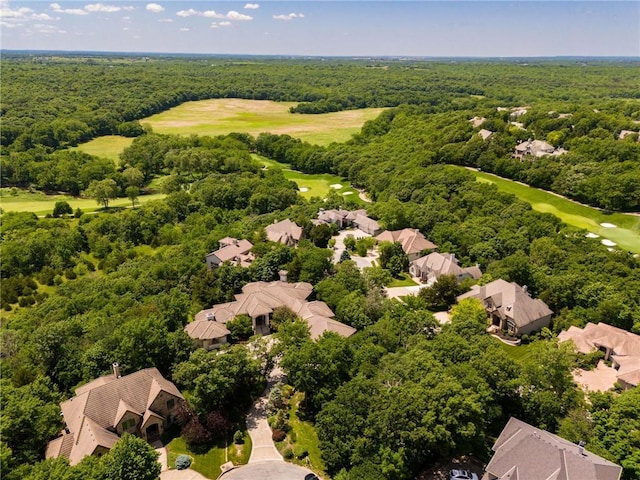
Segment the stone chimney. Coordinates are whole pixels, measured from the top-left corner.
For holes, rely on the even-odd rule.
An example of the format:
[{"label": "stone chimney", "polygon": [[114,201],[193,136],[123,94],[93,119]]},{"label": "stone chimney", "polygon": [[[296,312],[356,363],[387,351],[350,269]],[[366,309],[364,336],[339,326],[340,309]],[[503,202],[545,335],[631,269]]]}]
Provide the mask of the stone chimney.
[{"label": "stone chimney", "polygon": [[121,378],[121,374],[119,364],[116,362],[112,364],[113,370],[114,375],[116,379],[119,378]]},{"label": "stone chimney", "polygon": [[279,280],[286,283],[287,281],[288,271],[286,270],[281,270],[277,273],[279,273]]}]

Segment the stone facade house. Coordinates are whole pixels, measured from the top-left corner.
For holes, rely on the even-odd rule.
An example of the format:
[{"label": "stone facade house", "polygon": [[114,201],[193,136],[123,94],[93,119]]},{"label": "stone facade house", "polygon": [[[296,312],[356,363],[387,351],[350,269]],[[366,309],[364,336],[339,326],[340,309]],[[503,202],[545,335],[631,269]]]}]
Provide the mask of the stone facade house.
[{"label": "stone facade house", "polygon": [[127,432],[141,437],[150,442],[159,439],[165,429],[173,420],[172,413],[177,403],[184,400],[182,395],[172,382],[165,379],[156,368],[149,368],[121,377],[118,364],[113,364],[114,374],[101,377],[77,388],[74,396],[61,404],[62,415],[66,426],[59,437],[49,442],[46,452],[46,458],[56,458],[62,456],[68,458],[71,465],[77,464],[87,455],[102,455],[110,450],[123,433]]},{"label": "stone facade house", "polygon": [[251,249],[253,248],[253,244],[245,239],[240,240],[230,237],[225,237],[219,241],[219,249],[206,255],[206,260],[207,266],[210,270],[219,266],[223,263],[228,261],[247,268],[254,259]]},{"label": "stone facade house", "polygon": [[195,322],[214,321],[221,324],[225,324],[239,315],[248,315],[252,320],[254,332],[258,334],[271,334],[271,327],[270,323],[274,310],[279,307],[287,307],[299,317],[308,322],[312,339],[320,337],[324,331],[332,331],[346,337],[355,333],[356,329],[335,320],[333,311],[322,301],[307,301],[313,290],[312,284],[306,282],[288,283],[281,281],[272,282],[255,282],[246,284],[242,289],[242,293],[236,295],[236,300],[228,303],[215,305],[210,309],[199,311],[195,317]]},{"label": "stone facade house", "polygon": [[187,334],[193,339],[197,347],[211,350],[227,343],[228,336],[231,332],[222,324],[213,320],[212,315],[211,317],[204,320],[195,320],[187,324],[184,329]]},{"label": "stone facade house", "polygon": [[463,268],[458,265],[458,261],[454,254],[433,252],[415,260],[410,264],[409,271],[412,276],[419,278],[423,283],[432,284],[442,275],[454,275],[458,283],[467,278],[478,279],[483,275],[478,265],[470,267]]},{"label": "stone facade house", "polygon": [[425,238],[423,234],[417,229],[412,229],[406,228],[406,229],[394,231],[385,231],[374,238],[379,242],[385,241],[392,242],[397,242],[401,244],[403,250],[407,255],[410,263],[411,262],[423,256],[426,250],[433,250],[437,248],[437,246]]},{"label": "stone facade house", "polygon": [[509,283],[501,278],[482,286],[475,285],[469,292],[457,297],[458,301],[467,298],[477,298],[482,302],[491,319],[492,325],[501,330],[506,330],[510,335],[518,336],[534,332],[548,326],[553,313],[542,300],[530,298],[527,290],[514,282]]},{"label": "stone facade house", "polygon": [[582,445],[575,444],[544,430],[536,428],[515,418],[511,417],[492,448],[494,455],[486,466],[483,480],[619,480],[622,473],[621,467],[590,452]]}]

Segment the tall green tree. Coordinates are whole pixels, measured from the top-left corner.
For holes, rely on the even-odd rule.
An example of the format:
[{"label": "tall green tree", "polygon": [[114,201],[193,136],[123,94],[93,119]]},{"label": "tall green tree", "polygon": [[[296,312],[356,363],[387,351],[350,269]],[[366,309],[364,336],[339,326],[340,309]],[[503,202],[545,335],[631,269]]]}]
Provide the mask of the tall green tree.
[{"label": "tall green tree", "polygon": [[160,474],[161,466],[157,460],[159,455],[152,446],[142,439],[128,433],[124,433],[120,439],[103,459],[105,470],[105,480],[157,480]]},{"label": "tall green tree", "polygon": [[96,180],[92,181],[84,192],[84,195],[95,199],[98,204],[102,204],[104,208],[108,208],[109,201],[113,199],[117,198],[118,190],[117,183],[112,179],[108,178],[100,181]]}]

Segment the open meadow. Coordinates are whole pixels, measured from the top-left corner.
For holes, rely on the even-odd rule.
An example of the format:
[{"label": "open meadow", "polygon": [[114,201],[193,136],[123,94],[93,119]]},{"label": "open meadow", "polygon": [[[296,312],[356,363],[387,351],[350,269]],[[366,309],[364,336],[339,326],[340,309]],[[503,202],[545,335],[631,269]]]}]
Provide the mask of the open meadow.
[{"label": "open meadow", "polygon": [[601,240],[609,240],[616,243],[619,248],[635,253],[640,253],[640,216],[631,214],[617,213],[605,213],[598,209],[581,204],[554,194],[488,173],[471,170],[477,181],[495,184],[499,190],[516,195],[520,199],[529,203],[534,210],[553,214],[569,225],[585,229],[593,235],[598,235]]},{"label": "open meadow", "polygon": [[213,99],[185,103],[158,114],[139,120],[142,125],[150,125],[155,133],[189,135],[193,134],[214,136],[237,132],[248,133],[256,137],[259,133],[287,134],[313,144],[324,145],[334,142],[344,142],[350,139],[353,134],[358,133],[364,123],[377,117],[384,110],[380,108],[370,108],[322,114],[294,114],[289,112],[290,107],[298,104],[294,102],[282,102],[235,99]]},{"label": "open meadow", "polygon": [[132,143],[134,139],[116,135],[110,135],[106,136],[98,137],[76,147],[71,148],[70,150],[78,150],[91,155],[111,159],[116,164],[118,164],[120,153]]}]

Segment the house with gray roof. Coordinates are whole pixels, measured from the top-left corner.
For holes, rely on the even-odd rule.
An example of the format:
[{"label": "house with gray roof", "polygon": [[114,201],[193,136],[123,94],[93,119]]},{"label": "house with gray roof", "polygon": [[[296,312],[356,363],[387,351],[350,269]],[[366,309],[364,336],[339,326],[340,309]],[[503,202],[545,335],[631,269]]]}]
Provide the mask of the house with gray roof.
[{"label": "house with gray roof", "polygon": [[228,336],[231,332],[221,323],[214,321],[211,315],[211,317],[204,320],[195,320],[187,324],[184,329],[187,334],[193,339],[197,347],[211,350],[219,347],[227,342]]},{"label": "house with gray roof", "polygon": [[446,253],[432,252],[432,253],[412,261],[409,267],[409,271],[412,276],[419,278],[423,283],[432,284],[442,275],[454,275],[458,283],[468,278],[478,279],[483,275],[478,265],[464,268],[460,267],[457,259],[453,253]]},{"label": "house with gray roof", "polygon": [[60,436],[48,443],[45,458],[56,458],[61,456],[69,459],[71,465],[77,464],[87,455],[100,456],[109,451],[125,432],[137,435],[150,442],[157,440],[173,419],[172,414],[176,405],[185,398],[171,381],[166,380],[156,368],[149,368],[121,377],[118,364],[114,363],[112,374],[98,378],[76,389],[75,396],[61,404],[62,415],[66,426]]},{"label": "house with gray roof", "polygon": [[577,445],[549,432],[532,426],[512,416],[491,449],[495,452],[487,466],[482,480],[620,480],[623,468],[588,451],[583,445]]},{"label": "house with gray roof", "polygon": [[289,219],[286,219],[279,222],[274,220],[274,223],[265,227],[266,236],[269,241],[281,243],[291,247],[295,247],[303,236],[303,229]]},{"label": "house with gray roof", "polygon": [[361,210],[350,211],[345,218],[349,223],[349,225],[353,226],[361,230],[370,235],[375,236],[381,233],[382,229],[378,222],[368,216],[366,210],[360,209]]},{"label": "house with gray roof", "polygon": [[492,325],[501,330],[507,331],[509,334],[517,336],[534,332],[548,326],[553,312],[542,300],[532,298],[525,287],[520,286],[514,282],[509,283],[501,278],[482,286],[474,285],[470,291],[457,297],[458,301],[468,298],[476,298],[480,300],[490,317]]},{"label": "house with gray roof", "polygon": [[478,131],[478,135],[481,137],[483,141],[485,141],[489,139],[493,136],[493,132],[489,130],[486,129],[482,129]]},{"label": "house with gray roof", "polygon": [[559,148],[557,149],[546,141],[530,139],[517,145],[513,155],[516,158],[522,159],[526,157],[533,158],[539,158],[548,155],[557,156],[566,153],[566,150]]},{"label": "house with gray roof", "polygon": [[270,322],[275,309],[279,307],[286,307],[309,324],[311,336],[315,340],[326,331],[332,331],[346,337],[353,335],[357,330],[336,320],[333,311],[322,301],[307,301],[313,290],[312,284],[305,282],[289,283],[281,281],[255,282],[246,284],[242,289],[242,293],[235,295],[236,301],[215,305],[210,309],[203,310],[197,313],[194,322],[213,321],[224,325],[239,315],[248,315],[252,320],[254,332],[258,334],[267,334],[271,332]]}]

